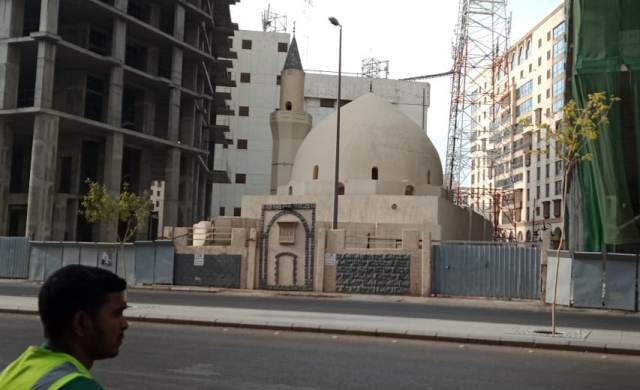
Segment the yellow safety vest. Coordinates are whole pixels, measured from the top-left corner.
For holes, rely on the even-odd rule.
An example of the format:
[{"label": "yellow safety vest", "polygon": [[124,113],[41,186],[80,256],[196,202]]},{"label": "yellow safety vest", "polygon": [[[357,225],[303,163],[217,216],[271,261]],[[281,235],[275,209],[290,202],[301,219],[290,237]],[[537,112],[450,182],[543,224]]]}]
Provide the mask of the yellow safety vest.
[{"label": "yellow safety vest", "polygon": [[72,356],[64,353],[51,351],[45,348],[31,346],[4,370],[0,375],[0,389],[5,390],[57,390],[72,380],[82,376],[92,380],[90,372],[76,359]]}]

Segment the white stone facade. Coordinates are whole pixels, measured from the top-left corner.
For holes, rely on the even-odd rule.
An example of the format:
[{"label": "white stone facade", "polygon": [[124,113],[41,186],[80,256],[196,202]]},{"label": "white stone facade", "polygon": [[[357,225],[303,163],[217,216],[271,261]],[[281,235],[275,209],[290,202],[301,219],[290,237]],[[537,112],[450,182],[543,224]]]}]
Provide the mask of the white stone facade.
[{"label": "white stone facade", "polygon": [[[477,130],[471,150],[470,204],[477,210],[493,219],[495,209],[487,189],[513,189],[514,201],[508,199],[502,203],[499,224],[506,238],[510,236],[520,241],[541,240],[541,231],[551,229],[554,237],[559,237],[562,211],[560,206],[563,172],[562,162],[557,159],[555,144],[547,139],[545,132],[536,130],[536,124],[545,123],[555,130],[562,117],[562,108],[565,102],[565,80],[566,38],[563,7],[559,6],[513,45],[508,56],[508,75],[497,71],[497,99],[498,110],[493,120],[491,114],[492,104],[479,104],[474,114],[483,127]],[[503,89],[508,76],[510,80],[509,91]],[[533,126],[522,126],[523,121],[529,121]],[[490,81],[491,70],[486,73]]]}]

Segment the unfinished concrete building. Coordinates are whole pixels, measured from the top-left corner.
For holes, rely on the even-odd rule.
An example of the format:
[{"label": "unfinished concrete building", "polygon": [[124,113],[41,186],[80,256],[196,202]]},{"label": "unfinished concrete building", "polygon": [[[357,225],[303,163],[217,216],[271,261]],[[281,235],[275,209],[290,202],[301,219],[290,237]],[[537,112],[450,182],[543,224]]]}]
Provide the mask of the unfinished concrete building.
[{"label": "unfinished concrete building", "polygon": [[79,214],[82,197],[87,189],[86,178],[102,183],[115,194],[127,183],[130,189],[139,193],[149,189],[154,181],[163,182],[163,224],[171,226],[183,226],[207,218],[211,183],[229,181],[226,172],[212,170],[214,144],[227,142],[227,127],[217,125],[217,116],[234,114],[226,104],[229,93],[216,93],[216,86],[234,86],[227,73],[236,54],[230,51],[229,38],[238,27],[231,22],[229,6],[238,0],[0,0],[0,235],[26,235],[36,240],[105,240],[112,239],[116,226],[92,226]]}]

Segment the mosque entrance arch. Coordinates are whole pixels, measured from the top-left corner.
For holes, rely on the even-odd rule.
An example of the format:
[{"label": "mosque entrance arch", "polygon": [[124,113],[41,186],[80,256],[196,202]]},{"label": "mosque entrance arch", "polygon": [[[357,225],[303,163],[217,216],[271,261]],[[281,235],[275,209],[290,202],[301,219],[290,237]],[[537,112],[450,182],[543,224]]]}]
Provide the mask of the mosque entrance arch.
[{"label": "mosque entrance arch", "polygon": [[262,211],[260,234],[260,251],[258,272],[259,278],[258,284],[260,289],[289,290],[312,290],[314,277],[315,227],[316,209],[315,204],[282,204],[280,205],[264,205]]}]

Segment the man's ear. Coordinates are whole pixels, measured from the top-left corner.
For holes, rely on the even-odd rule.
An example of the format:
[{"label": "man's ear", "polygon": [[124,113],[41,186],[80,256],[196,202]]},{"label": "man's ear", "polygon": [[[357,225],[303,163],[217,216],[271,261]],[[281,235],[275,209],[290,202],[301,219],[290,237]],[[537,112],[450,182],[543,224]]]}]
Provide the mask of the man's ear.
[{"label": "man's ear", "polygon": [[92,330],[93,326],[92,320],[90,315],[83,311],[79,311],[74,314],[71,325],[72,325],[72,329],[73,334],[77,336],[82,337],[88,334]]}]

